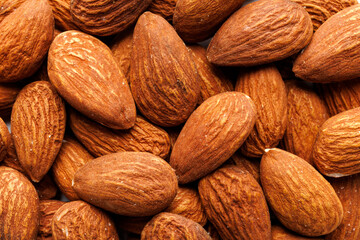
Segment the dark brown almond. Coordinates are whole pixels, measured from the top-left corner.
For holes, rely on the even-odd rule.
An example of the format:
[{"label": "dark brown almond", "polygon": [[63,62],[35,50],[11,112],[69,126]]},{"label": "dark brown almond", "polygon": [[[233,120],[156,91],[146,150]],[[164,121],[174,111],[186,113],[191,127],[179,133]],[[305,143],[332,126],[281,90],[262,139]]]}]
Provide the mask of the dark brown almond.
[{"label": "dark brown almond", "polygon": [[153,216],[139,217],[133,217],[116,215],[116,217],[115,221],[117,226],[122,229],[128,232],[140,235],[143,229],[147,223],[151,220]]},{"label": "dark brown almond", "polygon": [[0,162],[6,159],[9,149],[12,143],[11,135],[8,128],[6,124],[3,120],[4,119],[0,118]]},{"label": "dark brown almond", "polygon": [[132,47],[133,35],[133,29],[128,29],[130,30],[121,33],[116,36],[111,45],[111,50],[113,54],[114,58],[118,64],[121,70],[124,74],[128,82],[130,82],[130,71],[131,57],[132,51],[133,45]]},{"label": "dark brown almond", "polygon": [[170,22],[172,21],[175,8],[177,0],[153,0],[147,10],[151,12],[159,15],[166,19],[166,20]]},{"label": "dark brown almond", "polygon": [[53,216],[59,208],[65,204],[66,203],[61,201],[55,200],[41,200],[39,205],[40,213],[40,219],[39,230],[37,239],[44,239],[51,238],[52,240],[52,235],[51,224]]},{"label": "dark brown almond", "polygon": [[55,20],[55,24],[56,28],[64,31],[69,30],[77,30],[79,29],[73,21],[70,11],[70,6],[71,0],[48,0],[50,5],[51,5]]},{"label": "dark brown almond", "polygon": [[55,198],[57,194],[58,190],[58,189],[53,179],[52,175],[48,173],[48,174],[45,175],[40,182],[36,183],[34,183],[35,188],[39,196],[39,199],[42,200],[47,200]]},{"label": "dark brown almond", "polygon": [[13,84],[9,84],[1,83],[0,86],[0,117],[6,117],[10,116],[13,104],[15,101],[17,94],[20,92],[21,88],[20,86]]}]

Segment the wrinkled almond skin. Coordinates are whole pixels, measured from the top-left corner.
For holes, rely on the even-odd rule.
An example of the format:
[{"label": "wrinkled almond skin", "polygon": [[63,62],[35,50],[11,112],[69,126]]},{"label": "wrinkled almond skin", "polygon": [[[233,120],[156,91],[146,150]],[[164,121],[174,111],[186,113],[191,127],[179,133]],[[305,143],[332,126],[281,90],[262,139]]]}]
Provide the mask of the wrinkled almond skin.
[{"label": "wrinkled almond skin", "polygon": [[0,32],[0,82],[14,82],[28,77],[35,73],[40,66],[48,50],[53,39],[55,24],[51,8],[47,0],[3,0],[0,4],[1,10],[0,23],[1,21]]},{"label": "wrinkled almond skin", "polygon": [[183,40],[187,42],[200,42],[205,40],[212,36],[226,19],[234,12],[241,7],[242,3],[246,0],[235,0],[219,1],[205,0],[201,1],[183,0],[177,0],[173,18],[173,23],[174,27]]},{"label": "wrinkled almond skin", "polygon": [[48,200],[56,197],[58,190],[58,189],[53,179],[52,175],[48,173],[43,177],[41,181],[37,183],[33,183],[38,194],[40,200]]},{"label": "wrinkled almond skin", "polygon": [[302,158],[311,164],[312,164],[311,155],[313,145],[318,132],[321,126],[329,117],[328,109],[325,103],[315,91],[312,87],[301,81],[291,80],[293,81],[286,81],[288,105],[288,123],[284,137],[284,144],[286,150]]},{"label": "wrinkled almond skin", "polygon": [[159,15],[166,19],[166,20],[170,22],[172,21],[175,8],[177,0],[153,0],[147,10],[151,12]]},{"label": "wrinkled almond skin", "polygon": [[108,36],[116,34],[124,30],[134,23],[141,14],[148,7],[152,0],[121,0],[117,1],[109,0],[72,0],[70,6],[71,15],[76,25],[83,31],[93,35],[104,36]]},{"label": "wrinkled almond skin", "polygon": [[1,83],[0,86],[0,117],[6,117],[10,116],[12,107],[14,102],[15,102],[17,94],[20,92],[21,88],[21,87],[18,86],[13,84],[7,84]]},{"label": "wrinkled almond skin", "polygon": [[155,216],[144,228],[141,234],[141,240],[166,239],[177,239],[200,240],[211,240],[211,238],[203,227],[197,223],[185,217],[176,214],[164,212]]},{"label": "wrinkled almond skin", "polygon": [[293,154],[279,149],[270,149],[263,155],[260,165],[260,177],[262,186],[267,200],[273,211],[276,216],[285,227],[295,232],[305,236],[319,236],[330,233],[339,226],[343,218],[343,209],[340,201],[333,188],[318,171],[307,162]]},{"label": "wrinkled almond skin", "polygon": [[306,81],[323,83],[350,80],[360,77],[360,71],[357,64],[360,54],[360,4],[355,5],[342,10],[328,19],[315,33],[310,43],[307,47],[296,59],[294,63],[293,70],[296,76]]},{"label": "wrinkled almond skin", "polygon": [[4,119],[0,118],[0,162],[6,159],[7,155],[7,154],[12,143],[11,135],[8,129],[6,123],[2,120]]},{"label": "wrinkled almond skin", "polygon": [[51,224],[53,216],[59,208],[65,204],[66,203],[61,201],[55,200],[42,200],[39,205],[40,213],[40,221],[39,226],[38,239],[42,239],[51,238],[52,236]]},{"label": "wrinkled almond skin", "polygon": [[272,236],[271,240],[321,240],[324,238],[313,238],[305,237],[298,235],[295,233],[290,231],[285,228],[281,227],[282,226],[273,225],[271,228]]},{"label": "wrinkled almond skin", "polygon": [[119,238],[116,231],[115,226],[113,222],[108,215],[101,210],[89,204],[82,201],[72,201],[65,204],[59,208],[53,216],[51,226],[52,232],[52,236],[54,240],[58,240],[62,239],[66,240],[95,239],[118,240]]},{"label": "wrinkled almond skin", "polygon": [[254,103],[247,95],[237,92],[224,92],[209,98],[205,101],[194,111],[186,122],[179,135],[174,145],[170,158],[170,164],[175,170],[178,177],[179,183],[184,184],[194,181],[208,174],[217,168],[232,156],[249,135],[255,123],[256,117],[256,111]]},{"label": "wrinkled almond skin", "polygon": [[71,0],[48,0],[49,4],[51,5],[55,20],[55,24],[56,28],[64,31],[69,30],[77,30],[79,29],[73,21],[70,11],[70,6]]},{"label": "wrinkled almond skin", "polygon": [[259,184],[249,172],[241,170],[233,166],[226,166],[217,170],[213,173],[201,179],[198,186],[200,197],[206,213],[210,222],[214,225],[222,239],[237,240],[258,239],[271,240],[271,227],[269,211],[264,194]]},{"label": "wrinkled almond skin", "polygon": [[285,85],[280,74],[275,65],[266,65],[253,68],[249,68],[240,72],[236,82],[235,90],[243,93],[249,96],[254,101],[258,115],[254,128],[244,143],[241,147],[242,154],[249,157],[261,157],[265,149],[277,146],[284,134],[287,124],[287,101]]},{"label": "wrinkled almond skin", "polygon": [[313,32],[312,23],[309,14],[299,5],[288,0],[276,0],[272,1],[264,0],[259,0],[242,7],[227,20],[216,33],[207,49],[207,56],[210,62],[218,65],[229,66],[250,66],[264,64],[284,59],[296,53],[306,46],[310,42]]},{"label": "wrinkled almond skin", "polygon": [[243,171],[247,171],[254,177],[256,181],[260,183],[260,163],[259,159],[248,159],[241,155],[239,151],[236,152],[236,153],[231,156],[231,160],[233,161],[236,168],[238,168]]},{"label": "wrinkled almond skin", "polygon": [[162,129],[150,123],[142,117],[138,116],[137,115],[134,127],[128,130],[114,130],[103,126],[74,111],[70,111],[70,126],[72,130],[81,143],[82,143],[93,156],[98,157],[111,153],[128,151],[143,152],[149,152],[162,158],[166,158],[168,156],[170,149],[170,140],[168,134]]},{"label": "wrinkled almond skin", "polygon": [[2,163],[5,166],[15,169],[24,174],[25,172],[19,161],[17,156],[15,147],[12,135],[10,132],[11,138],[11,142],[8,148],[7,149],[7,154],[5,158]]},{"label": "wrinkled almond skin", "polygon": [[76,172],[73,182],[73,186],[75,191],[79,197],[92,204],[114,213],[126,216],[150,216],[156,214],[170,205],[174,198],[178,188],[176,176],[173,170],[168,163],[164,160],[150,153],[142,152],[118,152],[94,159],[86,164]]},{"label": "wrinkled almond skin", "polygon": [[134,125],[136,114],[135,104],[133,99],[126,79],[117,64],[110,49],[103,43],[99,40],[89,35],[78,31],[73,30],[60,33],[54,40],[49,50],[48,63],[48,73],[51,82],[62,97],[73,107],[92,119],[106,126],[116,129],[126,129],[130,128]]},{"label": "wrinkled almond skin", "polygon": [[21,90],[14,104],[11,116],[11,130],[17,155],[20,163],[23,168],[30,177],[32,181],[39,182],[48,171],[53,163],[60,149],[65,130],[66,116],[64,102],[50,83],[46,81],[37,81],[29,84]]},{"label": "wrinkled almond skin", "polygon": [[360,151],[360,108],[355,108],[336,115],[330,118],[325,122],[323,124],[319,130],[313,147],[312,158],[317,169],[324,175],[332,177],[340,177],[354,174],[360,172],[360,161],[359,157]]},{"label": "wrinkled almond skin", "polygon": [[114,58],[118,64],[121,70],[124,74],[128,82],[130,81],[130,67],[131,61],[133,34],[133,30],[131,29],[129,30],[121,33],[116,36],[111,45],[111,50],[113,54]]},{"label": "wrinkled almond skin", "polygon": [[39,225],[39,199],[36,190],[30,181],[22,174],[16,170],[2,166],[0,168],[0,183],[1,181],[0,190],[0,233],[1,239],[8,240],[16,239],[25,240],[32,240],[36,239]]},{"label": "wrinkled almond skin", "polygon": [[77,170],[94,158],[90,154],[79,142],[74,139],[69,137],[65,137],[62,144],[61,148],[53,164],[52,169],[52,174],[57,185],[62,193],[70,200],[78,200],[80,199],[77,195],[72,186],[72,181]]},{"label": "wrinkled almond skin", "polygon": [[173,28],[166,20],[159,16],[150,12],[144,12],[140,17],[135,27],[133,37],[133,51],[130,74],[130,85],[133,96],[138,108],[142,114],[152,122],[161,126],[175,126],[184,123],[196,106],[200,92],[199,79],[191,54]]}]

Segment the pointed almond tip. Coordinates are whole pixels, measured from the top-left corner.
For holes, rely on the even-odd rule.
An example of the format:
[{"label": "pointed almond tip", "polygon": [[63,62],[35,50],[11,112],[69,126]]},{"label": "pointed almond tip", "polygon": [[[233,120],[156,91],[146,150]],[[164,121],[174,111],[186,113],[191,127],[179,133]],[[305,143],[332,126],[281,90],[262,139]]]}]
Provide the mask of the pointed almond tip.
[{"label": "pointed almond tip", "polygon": [[274,150],[274,148],[268,148],[263,151],[266,153],[267,153],[271,150]]}]

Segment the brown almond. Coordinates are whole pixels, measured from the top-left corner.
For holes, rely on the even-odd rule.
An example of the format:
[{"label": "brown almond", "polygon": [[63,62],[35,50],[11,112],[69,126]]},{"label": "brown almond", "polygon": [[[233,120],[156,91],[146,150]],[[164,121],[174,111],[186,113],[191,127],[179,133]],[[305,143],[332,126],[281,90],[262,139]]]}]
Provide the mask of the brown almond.
[{"label": "brown almond", "polygon": [[50,5],[51,5],[55,20],[55,24],[56,28],[64,31],[69,30],[77,30],[79,29],[74,22],[71,15],[70,10],[70,6],[71,0],[48,0]]},{"label": "brown almond", "polygon": [[128,232],[140,235],[143,229],[147,223],[151,220],[153,216],[139,217],[133,217],[116,215],[116,219],[115,220],[118,227]]},{"label": "brown almond", "polygon": [[6,124],[2,118],[0,116],[0,162],[6,159],[10,146],[12,143],[12,141],[10,133]]},{"label": "brown almond", "polygon": [[[5,158],[2,163],[3,165],[14,169],[24,174],[25,172],[19,161],[17,156],[15,147],[13,139],[13,137],[11,137],[11,141],[9,146],[7,150],[7,154]],[[12,136],[11,132],[10,135]]]},{"label": "brown almond", "polygon": [[272,240],[321,240],[324,238],[313,238],[305,237],[295,234],[297,233],[292,232],[281,226],[275,225],[274,224],[271,228],[272,236]]},{"label": "brown almond", "polygon": [[231,159],[234,163],[236,168],[238,168],[243,171],[247,171],[254,177],[256,181],[260,183],[260,163],[259,159],[249,159],[241,155],[239,151],[236,152],[236,153],[231,156]]},{"label": "brown almond", "polygon": [[177,0],[153,0],[147,10],[151,12],[159,15],[166,19],[167,21],[171,22],[173,18],[173,15],[174,13]]},{"label": "brown almond", "polygon": [[56,197],[58,190],[58,189],[53,179],[52,175],[48,173],[43,177],[41,181],[37,183],[33,183],[38,194],[40,200],[48,200]]},{"label": "brown almond", "polygon": [[132,51],[133,45],[132,47],[133,35],[133,29],[130,29],[117,35],[113,41],[111,45],[111,50],[113,54],[114,58],[118,64],[121,70],[124,74],[128,82],[130,82],[130,71],[131,57]]},{"label": "brown almond", "polygon": [[41,200],[39,204],[40,214],[40,219],[39,230],[38,234],[37,239],[45,239],[52,238],[52,235],[51,224],[53,216],[59,208],[65,204],[66,203],[61,201],[55,200]]},{"label": "brown almond", "polygon": [[10,116],[13,104],[15,101],[17,94],[20,92],[21,88],[20,86],[13,84],[0,83],[0,117],[6,117]]}]

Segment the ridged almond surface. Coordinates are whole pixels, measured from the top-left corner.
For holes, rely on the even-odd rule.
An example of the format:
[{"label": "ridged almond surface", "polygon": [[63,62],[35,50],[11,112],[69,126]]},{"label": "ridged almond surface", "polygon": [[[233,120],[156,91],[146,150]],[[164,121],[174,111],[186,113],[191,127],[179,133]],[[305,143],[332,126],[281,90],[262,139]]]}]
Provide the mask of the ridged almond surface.
[{"label": "ridged almond surface", "polygon": [[128,82],[130,82],[130,72],[131,56],[132,52],[133,30],[131,29],[129,30],[121,33],[116,36],[111,45],[111,50],[113,54],[114,58],[118,64],[121,70],[124,74]]},{"label": "ridged almond surface", "polygon": [[285,227],[304,236],[319,236],[330,233],[339,226],[343,218],[343,210],[342,205],[334,189],[316,169],[303,159],[283,150],[274,148],[269,150],[263,155],[260,165],[260,173],[261,183],[267,200],[269,204],[276,216]]},{"label": "ridged almond surface", "polygon": [[177,0],[173,18],[173,23],[174,27],[183,40],[187,42],[200,42],[205,40],[211,37],[217,30],[226,19],[234,12],[241,7],[242,3],[246,0],[225,0],[219,1],[205,0],[201,1],[185,0]]},{"label": "ridged almond surface", "polygon": [[48,171],[53,163],[60,149],[65,130],[65,126],[66,118],[64,102],[50,83],[45,81],[38,81],[29,84],[21,90],[14,104],[11,116],[11,130],[17,155],[21,165],[26,172],[34,182],[39,182]]},{"label": "ridged almond surface", "polygon": [[322,174],[332,177],[340,177],[355,174],[360,172],[360,160],[359,156],[360,152],[360,107],[353,109],[338,114],[330,118],[325,122],[323,124],[319,130],[313,147],[312,158],[316,167]]},{"label": "ridged almond surface", "polygon": [[13,84],[6,84],[2,83],[1,85],[0,83],[0,117],[6,117],[10,116],[12,107],[18,93],[19,93],[21,89],[22,88],[18,86]]},{"label": "ridged almond surface", "polygon": [[194,111],[186,122],[179,135],[174,145],[170,158],[170,164],[175,170],[178,177],[179,183],[183,184],[194,181],[208,174],[217,168],[230,158],[246,139],[249,135],[255,123],[256,117],[256,111],[254,103],[247,95],[237,92],[224,92],[209,98],[205,101]]},{"label": "ridged almond surface", "polygon": [[136,113],[135,104],[133,99],[126,79],[120,70],[109,48],[99,40],[89,35],[78,31],[73,30],[64,32],[57,36],[50,47],[48,58],[48,72],[50,80],[62,97],[73,107],[87,116],[97,121],[106,126],[117,129],[126,129],[130,128],[134,125]]},{"label": "ridged almond surface", "polygon": [[54,19],[51,8],[47,0],[2,0],[0,3],[1,12],[0,21],[1,22],[0,29],[0,82],[14,82],[28,77],[35,73],[40,66],[48,50],[53,39],[54,29],[55,28]]},{"label": "ridged almond surface", "polygon": [[119,238],[116,231],[115,226],[113,222],[109,216],[101,210],[89,204],[82,201],[73,201],[65,204],[59,208],[53,216],[51,226],[52,232],[52,236],[54,240],[72,240],[91,239],[95,239],[118,240]]},{"label": "ridged almond surface", "polygon": [[114,130],[103,126],[87,118],[79,113],[74,111],[70,111],[70,126],[72,130],[81,143],[82,143],[93,156],[98,157],[111,153],[128,151],[143,152],[149,152],[162,158],[166,158],[168,156],[170,149],[170,140],[168,134],[162,129],[150,123],[142,117],[138,116],[136,118],[135,124],[130,130]]},{"label": "ridged almond surface", "polygon": [[161,211],[170,205],[176,194],[178,187],[178,183],[174,171],[166,161],[150,153],[142,152],[118,152],[94,159],[86,164],[76,172],[73,182],[73,186],[79,197],[92,204],[120,215],[131,216],[151,216]]},{"label": "ridged almond surface", "polygon": [[167,21],[171,22],[173,18],[173,15],[174,13],[177,0],[153,0],[147,10],[151,12],[159,15],[166,19]]},{"label": "ridged almond surface", "polygon": [[360,70],[357,64],[360,58],[360,4],[357,4],[342,10],[328,19],[314,34],[310,43],[307,47],[296,59],[294,63],[293,70],[296,76],[302,79],[313,82],[319,82],[323,83],[350,80],[360,77]]},{"label": "ridged almond surface", "polygon": [[11,142],[7,150],[7,154],[5,158],[2,163],[3,165],[14,169],[17,170],[22,173],[25,173],[25,171],[21,165],[19,161],[17,156],[15,147],[13,138],[11,133],[10,132],[11,138]]},{"label": "ridged almond surface", "polygon": [[260,163],[259,159],[248,159],[241,155],[239,151],[236,152],[236,153],[231,156],[231,160],[233,161],[236,168],[238,168],[243,171],[248,171],[260,184]]},{"label": "ridged almond surface", "polygon": [[66,203],[61,201],[55,200],[42,200],[39,205],[40,213],[40,219],[38,236],[38,240],[41,239],[51,238],[52,236],[51,224],[53,216],[59,208],[65,204]]},{"label": "ridged almond surface", "polygon": [[133,49],[130,76],[131,90],[138,108],[142,114],[152,122],[161,126],[175,126],[184,123],[196,106],[200,91],[199,82],[200,81],[191,54],[173,28],[164,18],[150,12],[145,12],[139,19],[135,27],[133,37]]},{"label": "ridged almond surface", "polygon": [[288,123],[284,137],[284,144],[286,150],[302,158],[312,164],[311,156],[312,148],[318,132],[321,126],[329,117],[328,110],[325,103],[315,91],[313,88],[304,82],[293,80],[291,81],[286,81],[288,105]]},{"label": "ridged almond surface", "polygon": [[197,223],[185,217],[176,214],[163,212],[155,216],[144,228],[141,234],[141,240],[166,239],[175,239],[198,240],[211,240],[211,238],[203,227]]},{"label": "ridged almond surface", "polygon": [[65,137],[60,150],[55,161],[54,162],[52,168],[52,174],[57,185],[62,193],[70,200],[76,200],[80,199],[77,195],[72,186],[72,181],[77,170],[94,158],[90,154],[79,142],[74,139],[69,137]]},{"label": "ridged almond surface", "polygon": [[323,238],[311,238],[298,235],[295,233],[290,231],[283,227],[275,225],[274,224],[271,228],[272,236],[271,240],[323,240]]},{"label": "ridged almond surface", "polygon": [[288,0],[261,0],[251,3],[241,8],[232,15],[221,27],[216,33],[211,41],[207,51],[207,56],[210,62],[218,65],[231,66],[248,66],[264,64],[284,59],[298,52],[310,42],[313,32],[312,23],[309,15],[304,8],[299,5]]},{"label": "ridged almond surface", "polygon": [[0,162],[6,159],[7,155],[7,154],[12,143],[11,135],[8,129],[6,124],[2,118],[0,118]]},{"label": "ridged almond surface", "polygon": [[22,174],[16,170],[2,166],[0,168],[0,183],[1,181],[0,190],[0,235],[1,239],[8,240],[16,239],[23,240],[32,240],[36,239],[39,225],[39,199],[36,190],[30,181]]},{"label": "ridged almond surface", "polygon": [[70,10],[70,6],[71,0],[48,0],[49,4],[51,5],[53,14],[55,19],[55,25],[57,29],[64,30],[64,31],[69,30],[77,30],[79,29],[74,22],[71,15]]},{"label": "ridged almond surface", "polygon": [[235,90],[243,93],[249,96],[254,101],[258,115],[254,128],[244,143],[241,147],[242,154],[249,157],[261,157],[265,149],[269,148],[276,147],[282,138],[286,129],[287,123],[287,101],[285,85],[280,74],[275,65],[266,65],[253,68],[249,68],[241,71],[236,82]]},{"label": "ridged almond surface", "polygon": [[70,10],[73,20],[77,26],[85,32],[92,34],[92,35],[105,36],[113,35],[124,30],[134,23],[141,14],[148,7],[152,0],[116,0],[118,1],[110,0],[72,0],[70,6]]}]

